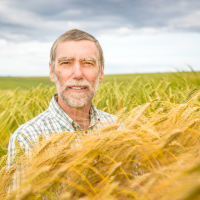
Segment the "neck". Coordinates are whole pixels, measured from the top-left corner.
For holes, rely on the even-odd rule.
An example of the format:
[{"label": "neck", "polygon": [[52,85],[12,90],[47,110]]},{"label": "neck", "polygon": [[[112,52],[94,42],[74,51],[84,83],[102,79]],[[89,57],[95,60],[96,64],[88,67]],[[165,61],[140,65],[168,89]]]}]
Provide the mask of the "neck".
[{"label": "neck", "polygon": [[59,105],[68,116],[72,119],[78,124],[80,125],[83,130],[87,130],[88,126],[89,128],[90,121],[90,117],[89,113],[91,106],[91,102],[83,107],[79,108],[75,108],[70,106],[67,104],[58,96],[58,103]]}]

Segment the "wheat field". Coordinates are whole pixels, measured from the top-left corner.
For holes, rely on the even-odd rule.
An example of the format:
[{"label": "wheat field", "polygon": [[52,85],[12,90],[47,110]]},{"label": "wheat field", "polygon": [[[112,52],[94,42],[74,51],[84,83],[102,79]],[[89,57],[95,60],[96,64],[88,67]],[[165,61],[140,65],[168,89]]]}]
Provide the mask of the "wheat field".
[{"label": "wheat field", "polygon": [[[18,166],[19,162],[13,163],[12,168],[6,169],[7,147],[10,136],[19,125],[24,123],[46,109],[52,96],[56,92],[54,87],[42,86],[26,91],[20,89],[3,91],[0,97],[1,120],[0,133],[0,154],[0,200],[48,199],[111,200],[133,199],[146,200],[185,200],[200,199],[200,94],[198,73],[179,73],[171,76],[145,80],[138,76],[131,81],[109,81],[100,85],[98,92],[93,101],[97,108],[118,116],[116,123],[97,131],[90,136],[83,132],[69,132],[57,134],[46,140],[41,135],[32,150],[32,157],[27,157],[19,146],[15,160],[23,159],[23,168],[22,173],[24,180],[18,189],[8,193],[8,187],[14,173]],[[76,137],[81,137],[81,142],[79,146],[75,145]]]}]

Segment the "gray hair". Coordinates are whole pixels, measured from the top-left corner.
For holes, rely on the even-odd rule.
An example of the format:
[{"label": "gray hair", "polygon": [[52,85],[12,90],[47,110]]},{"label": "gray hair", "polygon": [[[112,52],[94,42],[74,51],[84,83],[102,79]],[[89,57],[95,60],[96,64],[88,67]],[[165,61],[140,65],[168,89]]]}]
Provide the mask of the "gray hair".
[{"label": "gray hair", "polygon": [[52,71],[54,70],[56,54],[56,51],[58,44],[67,41],[75,41],[88,40],[94,42],[98,50],[99,62],[99,67],[101,72],[102,68],[103,64],[104,66],[104,60],[103,51],[97,39],[96,39],[91,35],[90,34],[80,30],[76,29],[73,29],[66,32],[59,37],[57,39],[53,44],[51,48],[50,54],[50,58]]}]

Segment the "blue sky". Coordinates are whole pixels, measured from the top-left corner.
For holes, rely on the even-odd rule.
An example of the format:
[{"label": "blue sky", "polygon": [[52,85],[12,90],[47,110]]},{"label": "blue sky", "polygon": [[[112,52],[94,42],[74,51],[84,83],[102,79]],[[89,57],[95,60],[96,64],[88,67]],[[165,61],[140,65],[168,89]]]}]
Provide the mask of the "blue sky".
[{"label": "blue sky", "polygon": [[100,1],[88,0],[47,0],[0,0],[0,76],[48,76],[48,72],[49,52],[52,44],[58,36],[70,29],[77,28],[85,31],[95,36],[99,41],[104,51],[105,61],[105,73],[110,74],[133,73],[158,72],[166,72],[180,70],[189,70],[188,65],[192,66],[194,70],[200,71],[200,1],[198,0],[127,0],[104,0]]}]

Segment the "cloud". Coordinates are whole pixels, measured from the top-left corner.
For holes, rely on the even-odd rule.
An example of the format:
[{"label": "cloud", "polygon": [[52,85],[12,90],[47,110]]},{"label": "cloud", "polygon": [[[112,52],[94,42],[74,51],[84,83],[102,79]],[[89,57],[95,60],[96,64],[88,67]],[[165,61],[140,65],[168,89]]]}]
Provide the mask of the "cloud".
[{"label": "cloud", "polygon": [[198,20],[200,16],[200,4],[199,0],[150,0],[152,1],[144,0],[104,0],[100,1],[86,0],[85,1],[79,0],[34,0],[2,0],[0,3],[0,38],[17,42],[22,41],[35,40],[44,41],[51,41],[64,32],[73,28],[78,28],[94,34],[95,36],[107,33],[110,34],[126,35],[135,33],[141,34],[139,33],[150,34],[168,32],[200,32],[200,21]]},{"label": "cloud", "polygon": [[95,36],[100,42],[104,50],[106,63],[106,73],[124,73],[145,72],[170,71],[188,64],[192,65],[196,70],[200,70],[200,47],[200,33],[200,0],[103,0],[99,1],[89,0],[12,0],[0,0],[0,48],[1,76],[11,75],[14,76],[48,76],[48,71],[49,51],[53,42],[59,36],[66,31],[75,28],[88,32]]},{"label": "cloud", "polygon": [[[102,35],[98,38],[104,51],[105,61],[105,74],[128,73],[155,72],[174,71],[177,69],[182,70],[189,70],[186,64],[190,64],[194,70],[200,70],[200,34],[194,33],[168,33],[164,34],[138,34],[136,35],[130,34],[123,37],[120,35]],[[29,41],[17,43],[15,42],[9,42],[4,39],[0,39],[0,72],[1,70],[0,76],[48,76],[48,71],[49,53],[52,43],[52,42]]]}]

